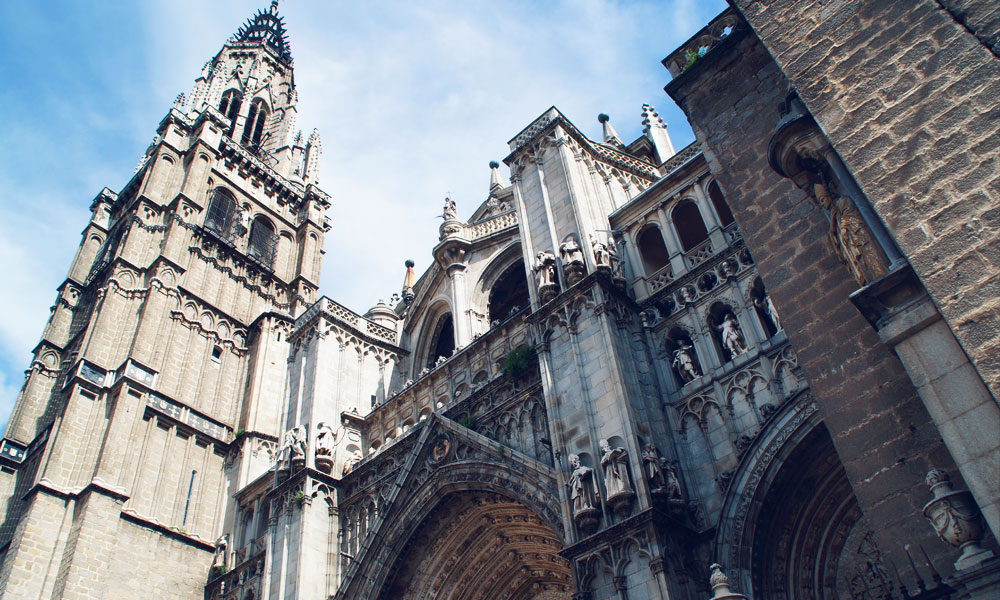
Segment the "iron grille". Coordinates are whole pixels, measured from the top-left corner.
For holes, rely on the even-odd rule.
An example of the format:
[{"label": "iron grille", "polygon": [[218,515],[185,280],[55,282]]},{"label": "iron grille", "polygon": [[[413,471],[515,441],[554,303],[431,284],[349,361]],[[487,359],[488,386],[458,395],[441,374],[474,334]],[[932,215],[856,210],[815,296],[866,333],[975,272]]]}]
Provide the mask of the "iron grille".
[{"label": "iron grille", "polygon": [[254,224],[252,228],[247,250],[247,254],[249,257],[268,269],[273,269],[273,265],[275,256],[278,237],[266,224],[258,220]]},{"label": "iron grille", "polygon": [[217,190],[213,195],[205,222],[205,228],[221,240],[230,245],[235,245],[242,233],[241,212],[232,198],[224,192]]}]

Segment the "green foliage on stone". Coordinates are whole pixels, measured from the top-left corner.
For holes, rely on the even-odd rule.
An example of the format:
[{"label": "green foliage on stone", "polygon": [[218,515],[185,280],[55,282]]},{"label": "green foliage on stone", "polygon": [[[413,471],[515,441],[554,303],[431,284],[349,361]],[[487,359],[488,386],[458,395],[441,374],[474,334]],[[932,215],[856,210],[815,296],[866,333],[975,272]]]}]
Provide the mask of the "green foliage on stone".
[{"label": "green foliage on stone", "polygon": [[528,374],[537,356],[534,348],[526,345],[524,345],[508,352],[501,365],[501,369],[505,376],[517,380],[521,379]]},{"label": "green foliage on stone", "polygon": [[470,415],[464,415],[459,417],[456,422],[461,425],[474,431],[476,430],[477,423],[475,418]]}]

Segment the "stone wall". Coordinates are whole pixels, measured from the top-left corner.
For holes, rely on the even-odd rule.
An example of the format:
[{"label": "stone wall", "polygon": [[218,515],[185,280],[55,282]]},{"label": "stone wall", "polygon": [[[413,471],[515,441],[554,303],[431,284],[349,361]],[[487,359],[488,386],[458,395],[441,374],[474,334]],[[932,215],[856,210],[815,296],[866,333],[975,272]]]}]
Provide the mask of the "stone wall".
[{"label": "stone wall", "polygon": [[710,170],[718,179],[780,315],[862,508],[880,527],[876,533],[881,549],[899,565],[907,564],[902,552],[903,540],[921,544],[942,561],[950,550],[937,540],[919,511],[929,496],[922,479],[929,468],[936,467],[954,471],[954,465],[899,361],[879,341],[875,332],[847,298],[858,286],[827,240],[828,221],[823,212],[789,181],[779,177],[767,162],[768,143],[778,117],[777,107],[790,85],[751,31],[738,29],[670,83],[666,89],[684,109],[708,159]]},{"label": "stone wall", "polygon": [[[919,0],[888,2],[833,2],[781,0],[767,3],[741,0],[735,2],[816,119],[895,238],[996,398],[1000,393],[1000,225],[1000,152],[1000,62],[996,57],[1000,9],[990,0]],[[992,40],[992,49],[983,41]]]}]

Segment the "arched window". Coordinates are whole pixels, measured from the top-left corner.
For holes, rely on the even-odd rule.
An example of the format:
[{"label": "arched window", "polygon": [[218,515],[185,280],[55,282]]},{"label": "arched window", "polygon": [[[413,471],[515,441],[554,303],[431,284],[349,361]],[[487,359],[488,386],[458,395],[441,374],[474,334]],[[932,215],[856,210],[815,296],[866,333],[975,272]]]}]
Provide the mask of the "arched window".
[{"label": "arched window", "polygon": [[257,98],[251,104],[242,136],[241,143],[250,146],[260,146],[264,129],[269,114],[267,107],[263,100]]},{"label": "arched window", "polygon": [[529,296],[523,261],[518,261],[508,267],[496,281],[490,291],[489,299],[488,316],[490,324],[507,319],[518,310],[525,307],[529,304]]},{"label": "arched window", "polygon": [[453,319],[451,313],[447,313],[438,319],[431,342],[430,351],[427,356],[427,360],[426,367],[432,368],[440,357],[450,357],[454,351],[455,347]]},{"label": "arched window", "polygon": [[230,137],[234,128],[241,104],[241,95],[239,91],[234,89],[229,89],[223,95],[219,107],[219,111],[230,120],[230,127],[227,133]]},{"label": "arched window", "polygon": [[708,186],[708,194],[712,202],[720,221],[721,226],[725,227],[734,222],[734,218],[717,182],[713,181]]},{"label": "arched window", "polygon": [[204,225],[208,229],[229,241],[238,221],[238,212],[235,200],[229,192],[222,188],[215,188],[213,191]]},{"label": "arched window", "polygon": [[689,251],[708,238],[708,232],[697,207],[693,200],[686,199],[679,202],[673,211],[672,218],[675,229],[681,242],[682,247],[685,252]]},{"label": "arched window", "polygon": [[651,275],[662,268],[669,264],[669,255],[664,242],[662,234],[658,226],[653,225],[649,225],[641,231],[637,239],[637,246],[643,262],[643,265],[646,275]]},{"label": "arched window", "polygon": [[264,216],[257,216],[251,225],[250,236],[247,249],[247,255],[263,264],[268,268],[272,268],[274,260],[275,250],[277,243],[277,237],[273,226]]}]

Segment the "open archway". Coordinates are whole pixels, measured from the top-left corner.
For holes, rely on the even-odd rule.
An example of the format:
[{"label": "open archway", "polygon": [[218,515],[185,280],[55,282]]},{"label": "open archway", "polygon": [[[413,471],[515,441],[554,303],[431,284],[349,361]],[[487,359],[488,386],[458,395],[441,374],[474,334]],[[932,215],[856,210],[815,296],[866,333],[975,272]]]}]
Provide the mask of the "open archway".
[{"label": "open archway", "polygon": [[554,532],[524,505],[493,493],[467,490],[446,495],[424,520],[401,552],[390,577],[379,597],[385,600],[413,600],[426,598],[484,600],[570,599],[572,586],[569,563],[558,554],[561,544]]}]

